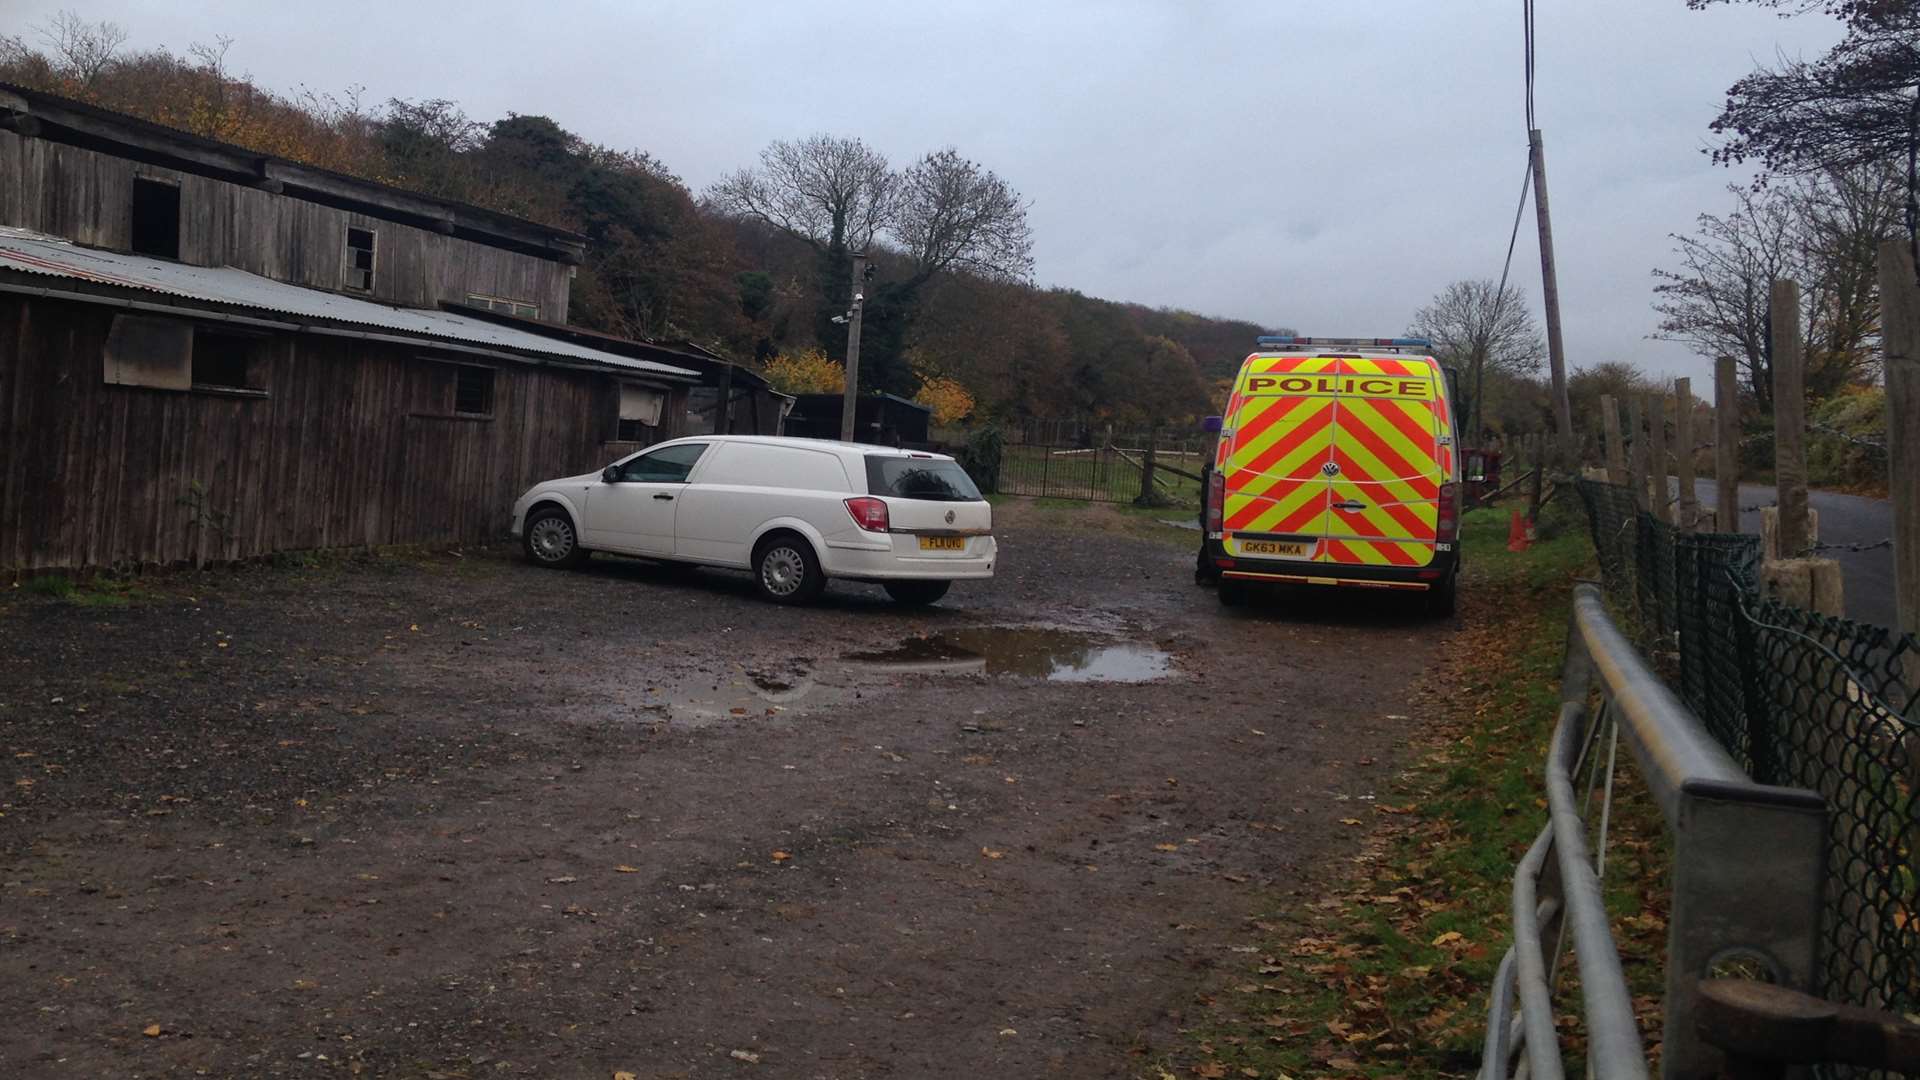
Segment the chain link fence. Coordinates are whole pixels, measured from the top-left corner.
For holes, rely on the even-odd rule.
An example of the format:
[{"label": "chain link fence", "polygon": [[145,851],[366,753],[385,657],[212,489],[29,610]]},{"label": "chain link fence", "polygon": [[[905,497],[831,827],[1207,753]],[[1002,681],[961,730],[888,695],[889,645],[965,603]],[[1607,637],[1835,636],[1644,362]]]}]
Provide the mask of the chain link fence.
[{"label": "chain link fence", "polygon": [[1760,538],[1742,534],[1688,534],[1638,511],[1629,488],[1582,479],[1578,486],[1587,511],[1605,587],[1642,646],[1705,726],[1755,781],[1814,790],[1828,802],[1831,823],[1819,993],[1830,999],[1909,1015],[1920,1011],[1920,864],[1915,857],[1920,835],[1920,693],[1920,643],[1913,636],[1794,608],[1762,595]]}]

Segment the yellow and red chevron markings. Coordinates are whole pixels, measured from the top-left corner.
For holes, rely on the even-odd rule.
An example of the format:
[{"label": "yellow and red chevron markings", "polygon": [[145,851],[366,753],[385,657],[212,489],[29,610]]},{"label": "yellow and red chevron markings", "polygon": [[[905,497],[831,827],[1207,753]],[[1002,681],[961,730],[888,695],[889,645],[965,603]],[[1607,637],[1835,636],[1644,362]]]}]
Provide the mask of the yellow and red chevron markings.
[{"label": "yellow and red chevron markings", "polygon": [[1221,444],[1217,466],[1225,473],[1224,531],[1320,537],[1314,561],[1372,565],[1423,566],[1433,558],[1439,488],[1451,471],[1451,448],[1439,440],[1447,425],[1446,404],[1435,367],[1429,361],[1387,358],[1276,356],[1250,359],[1228,405],[1235,435]]}]

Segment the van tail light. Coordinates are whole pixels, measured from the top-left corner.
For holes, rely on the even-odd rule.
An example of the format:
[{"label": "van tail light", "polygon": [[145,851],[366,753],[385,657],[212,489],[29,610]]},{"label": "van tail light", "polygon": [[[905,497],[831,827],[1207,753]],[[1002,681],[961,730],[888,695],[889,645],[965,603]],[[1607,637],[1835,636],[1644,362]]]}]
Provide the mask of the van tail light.
[{"label": "van tail light", "polygon": [[1436,530],[1436,539],[1443,542],[1457,540],[1459,529],[1459,484],[1447,483],[1441,485],[1438,496]]},{"label": "van tail light", "polygon": [[863,530],[883,533],[889,531],[890,525],[888,506],[883,500],[872,497],[853,497],[845,500],[845,505],[856,524]]},{"label": "van tail light", "polygon": [[1225,486],[1224,473],[1216,469],[1209,474],[1206,516],[1206,531],[1211,532],[1220,532],[1223,528],[1223,509]]}]

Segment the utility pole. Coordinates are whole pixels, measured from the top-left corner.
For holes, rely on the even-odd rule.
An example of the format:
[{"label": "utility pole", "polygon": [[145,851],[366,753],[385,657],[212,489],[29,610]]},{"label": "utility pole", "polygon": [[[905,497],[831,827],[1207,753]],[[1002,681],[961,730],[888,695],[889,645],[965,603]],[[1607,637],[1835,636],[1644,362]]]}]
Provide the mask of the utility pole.
[{"label": "utility pole", "polygon": [[1797,282],[1787,279],[1773,281],[1770,295],[1771,311],[1775,465],[1779,542],[1778,559],[1804,558],[1810,537],[1807,484],[1804,364],[1800,323],[1801,292]]},{"label": "utility pole", "polygon": [[1576,465],[1574,438],[1567,384],[1565,360],[1551,229],[1542,136],[1538,128],[1529,131],[1534,197],[1536,209],[1543,282],[1543,297],[1547,328],[1553,404],[1562,465],[1570,469]]},{"label": "utility pole", "polygon": [[866,252],[854,253],[852,263],[851,304],[845,319],[848,324],[848,339],[845,368],[845,380],[840,439],[844,442],[854,442],[858,395],[858,367],[867,260]]}]

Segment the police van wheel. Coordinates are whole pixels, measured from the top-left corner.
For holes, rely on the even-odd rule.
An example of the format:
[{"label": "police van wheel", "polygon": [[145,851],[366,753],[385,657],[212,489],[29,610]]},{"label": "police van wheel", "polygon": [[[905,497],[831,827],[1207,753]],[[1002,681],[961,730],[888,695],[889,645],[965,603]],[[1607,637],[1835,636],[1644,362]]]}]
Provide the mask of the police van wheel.
[{"label": "police van wheel", "polygon": [[1247,601],[1247,586],[1240,582],[1222,578],[1218,580],[1217,595],[1222,606],[1231,608],[1244,607]]},{"label": "police van wheel", "polygon": [[1443,582],[1431,588],[1427,593],[1426,600],[1428,613],[1435,618],[1451,618],[1457,611],[1457,580],[1458,576],[1457,571],[1448,575]]}]

